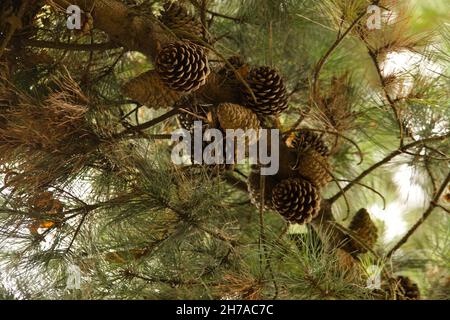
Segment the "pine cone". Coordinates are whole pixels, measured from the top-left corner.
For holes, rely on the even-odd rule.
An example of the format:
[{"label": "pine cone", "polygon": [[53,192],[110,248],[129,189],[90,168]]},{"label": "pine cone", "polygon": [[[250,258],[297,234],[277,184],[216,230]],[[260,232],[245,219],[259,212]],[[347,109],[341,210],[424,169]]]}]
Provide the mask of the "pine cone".
[{"label": "pine cone", "polygon": [[[228,63],[223,66],[218,72],[219,75],[224,78],[228,80],[238,81],[237,80],[235,72],[239,72],[243,78],[246,78],[248,74],[248,66],[240,56],[233,56],[227,59]],[[229,66],[231,65],[232,67]]]},{"label": "pine cone", "polygon": [[420,291],[417,284],[413,282],[410,278],[402,276],[399,276],[396,278],[397,282],[397,292],[399,296],[400,299],[409,300],[419,300],[420,298]]},{"label": "pine cone", "polygon": [[190,40],[202,39],[204,35],[204,28],[201,22],[187,12],[186,8],[176,3],[169,3],[169,2],[164,5],[164,9],[161,13],[160,21],[179,37],[182,39],[192,39]]},{"label": "pine cone", "polygon": [[301,130],[291,135],[286,139],[286,143],[288,147],[296,149],[300,152],[304,153],[312,149],[316,151],[324,157],[328,157],[330,153],[328,148],[325,143],[319,135],[312,131],[306,130]]},{"label": "pine cone", "polygon": [[302,179],[291,179],[293,178],[284,180],[273,189],[272,198],[274,208],[287,220],[292,223],[309,223],[312,219],[318,215],[320,207],[320,198],[318,190],[316,187],[307,181]]},{"label": "pine cone", "polygon": [[[355,233],[368,247],[373,248],[378,238],[378,232],[377,228],[371,219],[369,214],[366,209],[362,208],[356,213],[351,222],[348,228]],[[353,254],[365,253],[369,251],[356,241],[351,239],[347,245],[348,247],[347,251]]]},{"label": "pine cone", "polygon": [[164,47],[159,53],[156,60],[156,69],[162,81],[170,88],[176,91],[188,93],[196,90],[205,84],[207,78],[210,73],[210,68],[208,62],[208,58],[203,48],[192,43],[186,42],[175,42]]},{"label": "pine cone", "polygon": [[142,104],[155,109],[170,107],[174,105],[177,101],[181,99],[181,94],[168,88],[161,80],[156,71],[152,70],[147,72],[146,72],[126,83],[123,89],[124,94]]},{"label": "pine cone", "polygon": [[315,185],[319,187],[325,186],[329,182],[331,181],[331,177],[329,173],[330,167],[327,157],[329,156],[328,148],[323,141],[320,136],[310,131],[303,130],[287,138],[286,143],[290,149],[296,150],[296,160],[292,167],[300,176],[308,180]]},{"label": "pine cone", "polygon": [[245,87],[243,87],[243,92],[244,104],[255,112],[262,115],[275,115],[280,113],[287,108],[287,92],[282,78],[277,72],[269,67],[259,67],[251,70],[247,78],[247,82],[256,98],[256,102],[254,99],[251,92]]},{"label": "pine cone", "polygon": [[259,121],[255,113],[248,109],[236,104],[228,103],[223,103],[218,106],[218,110],[217,112],[220,125],[224,129],[241,129],[245,130],[249,129],[253,129],[257,130],[259,127]]},{"label": "pine cone", "polygon": [[326,158],[314,150],[308,152],[303,154],[298,152],[296,162],[293,167],[298,174],[305,179],[309,181],[318,187],[322,187],[328,184],[332,179],[329,173],[330,169],[330,166]]}]

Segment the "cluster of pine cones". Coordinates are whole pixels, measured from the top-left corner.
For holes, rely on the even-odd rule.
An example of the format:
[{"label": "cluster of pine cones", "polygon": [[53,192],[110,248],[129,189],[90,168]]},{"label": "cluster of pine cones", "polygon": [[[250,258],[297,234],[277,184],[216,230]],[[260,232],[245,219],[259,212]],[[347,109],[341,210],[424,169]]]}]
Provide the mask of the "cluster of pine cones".
[{"label": "cluster of pine cones", "polygon": [[[328,161],[329,153],[328,148],[320,136],[312,131],[304,129],[287,136],[281,137],[280,146],[280,169],[277,175],[264,177],[264,204],[267,209],[274,209],[282,215],[288,222],[301,224],[308,223],[318,215],[320,207],[320,196],[321,190],[330,180],[330,166]],[[257,206],[261,204],[260,168],[254,166],[252,172],[249,177],[249,190],[253,203]]]},{"label": "cluster of pine cones", "polygon": [[[264,118],[277,115],[287,109],[288,97],[283,79],[276,70],[266,66],[250,68],[240,57],[234,56],[219,64],[210,62],[210,56],[214,54],[209,48],[210,38],[205,28],[200,21],[188,12],[186,8],[176,2],[166,3],[159,19],[162,25],[178,37],[174,42],[164,44],[160,49],[155,61],[155,69],[141,76],[127,84],[125,90],[127,95],[142,103],[155,104],[166,107],[177,107],[181,109],[178,119],[182,128],[191,131],[194,125],[194,121],[202,121],[204,129],[209,128],[219,129],[225,134],[226,129],[253,129],[257,132],[264,122]],[[213,104],[198,104],[196,97],[200,95],[209,96],[207,82],[213,83],[215,88],[232,93],[223,97]],[[147,91],[148,86],[152,88],[152,92]]]},{"label": "cluster of pine cones", "polygon": [[[209,76],[215,77],[215,82],[224,87],[233,86],[239,97],[234,97],[229,101],[224,101],[221,105],[215,106],[219,115],[220,125],[225,129],[245,126],[254,128],[258,128],[260,123],[256,120],[258,115],[276,115],[287,109],[287,98],[286,89],[282,77],[273,69],[269,67],[255,67],[250,70],[240,57],[230,57],[216,72],[212,72],[212,68],[208,60],[208,43],[210,38],[201,22],[193,16],[182,6],[173,1],[165,5],[160,18],[161,23],[175,34],[181,40],[164,45],[158,54],[155,65],[156,72],[165,86],[178,93],[186,95],[196,91],[205,85]],[[190,106],[195,116],[198,106]]]},{"label": "cluster of pine cones", "polygon": [[[202,120],[204,128],[215,128],[225,133],[226,129],[246,129],[272,128],[272,117],[280,114],[288,108],[288,96],[284,82],[280,74],[269,66],[251,67],[241,57],[233,56],[217,67],[209,60],[211,39],[201,21],[191,14],[181,5],[176,2],[170,2],[165,5],[160,17],[161,24],[172,32],[179,40],[161,46],[155,62],[155,69],[129,84],[127,92],[136,92],[135,99],[145,104],[145,101],[165,107],[179,107],[182,111],[178,118],[181,127],[189,131],[193,130],[194,121]],[[319,214],[321,189],[331,180],[329,160],[330,152],[321,136],[308,129],[302,130],[280,138],[279,145],[280,170],[275,176],[265,176],[263,201],[266,208],[273,209],[280,213],[287,221],[294,223],[308,223]],[[261,205],[260,166],[254,166],[248,180],[249,193],[253,203],[257,206]],[[214,83],[214,87],[227,93],[211,104],[199,105],[196,101],[196,97],[210,95],[208,82]],[[228,169],[233,166],[210,166],[214,171]],[[148,83],[153,90],[148,92]],[[365,251],[359,247],[354,250]],[[140,86],[144,82],[147,86]]]},{"label": "cluster of pine cones", "polygon": [[[156,60],[156,73],[163,84],[172,91],[186,95],[201,89],[212,74],[214,81],[235,94],[229,101],[223,101],[219,104],[209,107],[198,105],[190,105],[186,113],[182,113],[179,118],[181,126],[188,130],[192,130],[194,120],[207,119],[210,126],[223,130],[230,129],[258,129],[265,126],[267,118],[278,115],[287,109],[288,97],[284,81],[277,71],[268,66],[250,67],[239,57],[231,57],[214,73],[209,63],[207,48],[202,45],[208,42],[207,33],[201,23],[188,13],[186,9],[175,3],[165,4],[160,20],[164,25],[170,29],[182,40],[164,46],[160,51]],[[297,223],[308,223],[318,214],[320,205],[320,189],[329,182],[328,148],[319,136],[310,131],[305,130],[280,140],[280,170],[278,174],[266,177],[264,201],[267,207],[274,209],[290,222]],[[250,195],[254,204],[259,206],[261,198],[259,168],[256,165],[248,180]]]}]

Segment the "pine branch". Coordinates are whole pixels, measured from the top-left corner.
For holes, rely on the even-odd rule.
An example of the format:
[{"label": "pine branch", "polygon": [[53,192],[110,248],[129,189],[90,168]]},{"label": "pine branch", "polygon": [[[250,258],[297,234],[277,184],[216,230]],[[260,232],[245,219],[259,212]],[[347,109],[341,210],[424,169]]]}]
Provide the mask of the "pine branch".
[{"label": "pine branch", "polygon": [[314,70],[313,79],[312,92],[312,96],[314,100],[318,100],[319,94],[319,79],[321,71],[328,59],[341,43],[346,37],[360,21],[366,14],[365,10],[364,12],[358,15],[358,16],[350,25],[342,35],[339,33],[335,41],[327,51],[322,57],[317,64]]},{"label": "pine branch", "polygon": [[199,284],[198,282],[191,280],[172,279],[166,278],[156,278],[152,277],[152,278],[144,276],[130,270],[123,270],[123,275],[128,278],[135,278],[143,280],[150,283],[161,283],[168,284],[172,286],[187,285],[192,285]]},{"label": "pine branch", "polygon": [[387,90],[387,85],[385,79],[382,74],[379,62],[378,61],[377,54],[370,48],[368,44],[364,41],[366,45],[369,55],[376,69],[382,88],[384,94],[387,101],[388,101],[389,105],[393,112],[396,121],[398,125],[400,137],[400,147],[403,147],[404,141],[404,127],[400,115],[399,111],[396,105],[396,101],[393,100]]},{"label": "pine branch", "polygon": [[434,197],[426,211],[422,215],[422,216],[413,226],[397,243],[388,253],[385,258],[390,258],[395,252],[397,250],[404,244],[405,244],[408,240],[414,233],[431,214],[436,207],[440,206],[438,203],[440,198],[444,191],[447,187],[450,182],[450,173],[449,173],[434,196]]},{"label": "pine branch", "polygon": [[[357,184],[370,190],[376,194],[382,199],[383,205],[383,211],[386,207],[386,201],[385,197],[381,194],[382,193],[376,190],[376,189],[365,184],[360,182],[354,182]],[[348,182],[352,182],[352,180],[342,179],[338,179],[338,181]]]},{"label": "pine branch", "polygon": [[133,126],[119,133],[114,137],[117,138],[121,138],[127,136],[131,134],[145,130],[154,126],[178,114],[179,113],[179,109],[175,108],[171,109],[171,110],[156,118],[146,122],[139,125]]},{"label": "pine branch", "polygon": [[445,139],[450,137],[450,134],[445,134],[447,135],[427,138],[421,140],[415,141],[400,148],[392,152],[384,158],[370,167],[364,171],[357,177],[352,180],[348,185],[344,187],[342,191],[339,192],[328,200],[333,203],[341,196],[369,174],[376,169],[387,163],[397,156],[412,148],[428,143],[445,140]]},{"label": "pine branch", "polygon": [[35,40],[28,39],[21,42],[26,46],[34,47],[39,48],[46,48],[67,50],[74,51],[103,51],[113,49],[120,48],[121,46],[112,42],[100,43],[87,44],[69,43],[55,42],[51,41]]}]

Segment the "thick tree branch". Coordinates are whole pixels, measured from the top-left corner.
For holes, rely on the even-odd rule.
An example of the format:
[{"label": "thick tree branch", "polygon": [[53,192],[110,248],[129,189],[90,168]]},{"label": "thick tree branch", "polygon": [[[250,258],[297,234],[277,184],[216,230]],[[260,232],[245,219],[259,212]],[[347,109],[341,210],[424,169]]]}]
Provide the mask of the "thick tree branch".
[{"label": "thick tree branch", "polygon": [[154,59],[159,51],[159,47],[165,43],[175,40],[174,36],[167,32],[154,17],[141,15],[128,7],[120,1],[112,0],[72,0],[68,1],[64,0],[46,0],[50,3],[55,3],[59,5],[64,9],[71,4],[80,6],[83,11],[90,12],[94,20],[94,26],[108,34],[111,40],[121,44],[131,50],[139,51]]}]

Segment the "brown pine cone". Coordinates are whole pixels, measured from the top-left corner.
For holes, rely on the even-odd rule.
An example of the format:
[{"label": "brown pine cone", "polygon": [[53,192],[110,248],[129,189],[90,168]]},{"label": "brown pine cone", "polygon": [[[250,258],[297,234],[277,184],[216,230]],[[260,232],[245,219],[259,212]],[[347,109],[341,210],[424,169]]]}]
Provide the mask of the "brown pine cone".
[{"label": "brown pine cone", "polygon": [[326,158],[314,150],[311,150],[303,154],[301,153],[297,153],[297,158],[293,168],[300,176],[306,179],[318,187],[322,187],[328,184],[332,179],[329,173],[330,169],[330,166]]},{"label": "brown pine cone", "polygon": [[314,185],[307,181],[302,179],[287,179],[278,184],[277,184],[272,193],[272,200],[274,208],[287,220],[292,223],[300,223],[298,224],[308,223],[315,217],[318,215],[320,207],[320,197],[318,189]]},{"label": "brown pine cone", "polygon": [[295,150],[296,154],[296,158],[295,163],[292,164],[292,169],[296,171],[300,176],[308,180],[315,185],[321,188],[331,181],[330,170],[330,166],[328,160],[329,153],[328,148],[323,141],[320,136],[311,131],[303,130],[294,134],[293,134],[286,139],[286,143],[290,149]]},{"label": "brown pine cone", "polygon": [[202,22],[190,14],[189,14],[185,7],[173,2],[168,2],[164,4],[163,10],[164,9],[161,13],[160,21],[179,37],[182,39],[189,39],[194,41],[197,39],[203,39],[205,32]]},{"label": "brown pine cone", "polygon": [[162,81],[170,88],[179,92],[189,93],[195,91],[206,83],[206,80],[210,73],[210,69],[207,55],[203,48],[190,42],[174,42],[164,47],[159,53],[155,63],[157,71]]},{"label": "brown pine cone", "polygon": [[156,109],[170,107],[180,100],[182,96],[181,94],[169,88],[163,83],[155,70],[146,72],[126,83],[123,89],[124,94],[133,99],[150,108]]},{"label": "brown pine cone", "polygon": [[400,299],[405,300],[419,300],[420,298],[420,291],[418,285],[411,280],[410,278],[402,276],[398,276],[396,279],[397,283],[397,293]]},{"label": "brown pine cone", "polygon": [[236,104],[228,103],[223,103],[218,106],[217,112],[220,125],[224,129],[243,129],[244,131],[248,129],[253,129],[257,130],[259,127],[259,122],[258,118],[254,112],[246,108]]},{"label": "brown pine cone", "polygon": [[316,151],[324,157],[328,157],[330,153],[327,146],[320,136],[316,133],[312,131],[306,130],[301,130],[290,135],[286,140],[286,144],[291,148],[297,149],[300,152],[305,152],[312,149]]},{"label": "brown pine cone", "polygon": [[[247,78],[247,82],[251,90],[245,87],[242,88],[244,104],[255,112],[262,115],[275,115],[284,111],[287,107],[287,101],[288,99],[285,85],[282,78],[275,70],[265,66],[265,67],[254,68],[250,72]],[[256,99],[256,102],[252,95],[252,91]]]},{"label": "brown pine cone", "polygon": [[[371,219],[369,214],[366,209],[362,208],[356,213],[351,222],[348,229],[355,233],[356,236],[363,241],[368,247],[373,248],[378,238],[378,232],[377,228]],[[347,251],[353,254],[366,253],[368,250],[356,241],[351,239],[347,245],[348,247]]]}]

